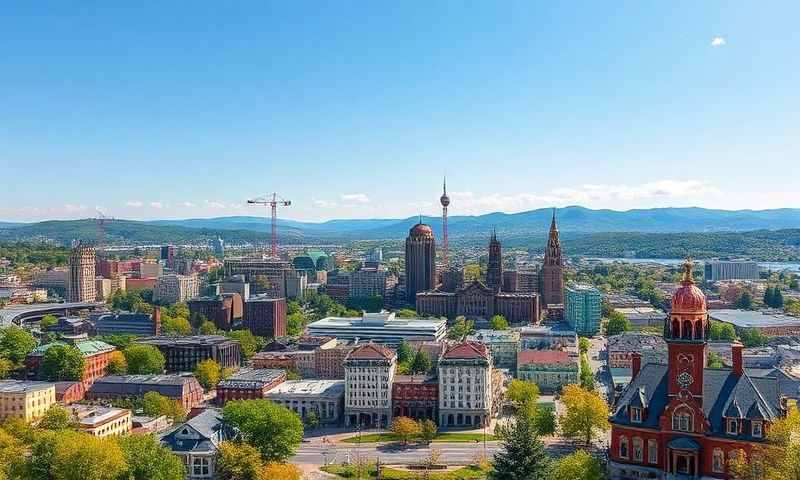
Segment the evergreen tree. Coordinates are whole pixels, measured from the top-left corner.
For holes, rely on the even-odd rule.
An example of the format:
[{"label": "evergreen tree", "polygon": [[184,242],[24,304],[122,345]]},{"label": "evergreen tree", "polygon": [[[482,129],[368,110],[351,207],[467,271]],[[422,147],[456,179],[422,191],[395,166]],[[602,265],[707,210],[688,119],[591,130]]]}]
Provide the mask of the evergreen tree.
[{"label": "evergreen tree", "polygon": [[763,301],[768,306],[774,306],[774,293],[775,289],[773,287],[769,286],[765,289]]},{"label": "evergreen tree", "polygon": [[782,308],[784,305],[784,300],[781,291],[776,287],[774,291],[773,298],[773,303],[774,301],[773,307],[778,308]]},{"label": "evergreen tree", "polygon": [[409,344],[404,340],[400,344],[396,351],[397,355],[397,363],[404,363],[411,362],[413,358],[413,353],[411,348]]},{"label": "evergreen tree", "polygon": [[426,373],[431,370],[432,366],[431,360],[428,354],[424,350],[418,350],[411,363],[410,368],[411,373]]},{"label": "evergreen tree", "polygon": [[492,480],[548,480],[551,467],[551,462],[543,444],[539,438],[536,425],[533,417],[525,412],[518,415],[515,420],[509,424],[499,427],[499,432],[502,439],[501,448],[494,456],[494,461],[488,477]]}]

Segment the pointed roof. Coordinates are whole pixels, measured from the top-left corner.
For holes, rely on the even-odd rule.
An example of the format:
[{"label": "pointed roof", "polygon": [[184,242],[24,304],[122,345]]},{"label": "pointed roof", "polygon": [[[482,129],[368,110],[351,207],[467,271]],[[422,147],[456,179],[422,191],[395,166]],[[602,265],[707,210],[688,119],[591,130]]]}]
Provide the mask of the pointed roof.
[{"label": "pointed roof", "polygon": [[645,386],[640,386],[636,391],[631,400],[630,405],[631,407],[648,408],[648,399],[645,393]]},{"label": "pointed roof", "polygon": [[728,407],[725,411],[724,417],[728,418],[743,418],[743,417],[738,401],[735,396],[732,401],[729,403]]},{"label": "pointed roof", "polygon": [[748,410],[746,416],[747,419],[765,419],[766,415],[759,402],[756,399]]},{"label": "pointed roof", "polygon": [[562,254],[559,237],[559,234],[556,221],[556,211],[554,207],[547,247],[544,256],[544,265],[556,265],[560,266],[563,265]]},{"label": "pointed roof", "polygon": [[370,342],[362,345],[354,349],[347,355],[347,359],[366,360],[387,360],[391,361],[396,355],[394,351],[386,347],[375,344]]},{"label": "pointed roof", "polygon": [[466,341],[455,345],[445,352],[442,357],[444,359],[488,359],[489,357],[488,351],[486,345],[476,342]]}]

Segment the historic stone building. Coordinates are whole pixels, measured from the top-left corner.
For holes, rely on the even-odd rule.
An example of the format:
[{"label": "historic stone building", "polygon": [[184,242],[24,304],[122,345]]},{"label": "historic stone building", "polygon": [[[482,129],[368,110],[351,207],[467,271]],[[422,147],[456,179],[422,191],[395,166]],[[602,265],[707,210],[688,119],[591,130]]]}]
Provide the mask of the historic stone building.
[{"label": "historic stone building", "polygon": [[781,397],[778,377],[755,370],[744,370],[742,358],[742,344],[732,344],[732,368],[707,368],[709,323],[705,296],[692,279],[691,263],[687,261],[681,287],[673,294],[671,312],[664,325],[664,337],[667,343],[667,365],[650,363],[641,366],[641,355],[634,353],[632,360],[632,380],[621,396],[611,420],[612,436],[609,467],[612,479],[658,478],[730,478],[729,461],[740,454],[749,456],[755,446],[763,442],[772,422],[787,413],[788,401]]},{"label": "historic stone building", "polygon": [[419,223],[410,229],[405,245],[405,281],[407,301],[414,304],[417,293],[433,289],[436,285],[435,252],[435,240],[431,227],[423,223]]},{"label": "historic stone building", "polygon": [[549,235],[547,247],[544,256],[543,265],[539,274],[540,287],[539,291],[542,296],[542,301],[545,308],[550,305],[564,305],[564,265],[556,220],[555,210],[554,209]]},{"label": "historic stone building", "polygon": [[489,251],[486,278],[486,285],[491,291],[498,292],[502,289],[503,283],[503,277],[502,256],[501,245],[497,238],[495,230],[493,231],[490,240],[488,249]]},{"label": "historic stone building", "polygon": [[439,388],[439,427],[455,427],[480,428],[487,425],[497,406],[493,401],[493,364],[491,354],[484,344],[468,341],[453,346],[446,351],[440,360],[438,366]]},{"label": "historic stone building", "polygon": [[95,281],[95,248],[78,243],[72,250],[69,260],[69,267],[67,283],[66,302],[93,302],[96,300]]},{"label": "historic stone building", "polygon": [[392,409],[391,405],[393,384],[396,365],[396,353],[391,349],[372,343],[366,343],[350,352],[344,362],[345,378],[345,422],[347,426],[360,426],[366,428],[386,428],[390,426],[392,421]]},{"label": "historic stone building", "polygon": [[436,290],[417,293],[416,310],[421,315],[443,316],[451,319],[462,315],[468,318],[489,319],[494,315],[503,315],[511,324],[518,325],[537,324],[540,314],[539,296],[535,293],[495,292],[478,280],[474,281],[455,292],[447,292]]}]

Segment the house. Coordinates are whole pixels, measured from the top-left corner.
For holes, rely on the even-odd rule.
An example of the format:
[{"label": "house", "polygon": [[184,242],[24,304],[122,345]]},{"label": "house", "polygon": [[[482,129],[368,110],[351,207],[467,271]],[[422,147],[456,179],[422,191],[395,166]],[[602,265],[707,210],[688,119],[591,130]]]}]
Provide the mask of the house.
[{"label": "house", "polygon": [[161,443],[182,459],[187,468],[187,480],[206,480],[215,478],[215,472],[217,449],[222,442],[233,438],[233,433],[231,429],[224,426],[222,419],[222,412],[218,409],[206,409],[198,415],[183,423],[177,425],[160,436]]}]

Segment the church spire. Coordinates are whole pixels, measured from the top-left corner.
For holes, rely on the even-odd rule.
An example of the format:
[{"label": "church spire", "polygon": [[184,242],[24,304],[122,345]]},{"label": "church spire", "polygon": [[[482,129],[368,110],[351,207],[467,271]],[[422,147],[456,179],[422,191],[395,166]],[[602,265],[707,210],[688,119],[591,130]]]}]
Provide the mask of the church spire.
[{"label": "church spire", "polygon": [[544,265],[563,265],[561,249],[556,219],[556,210],[554,207],[547,247],[544,258]]}]

